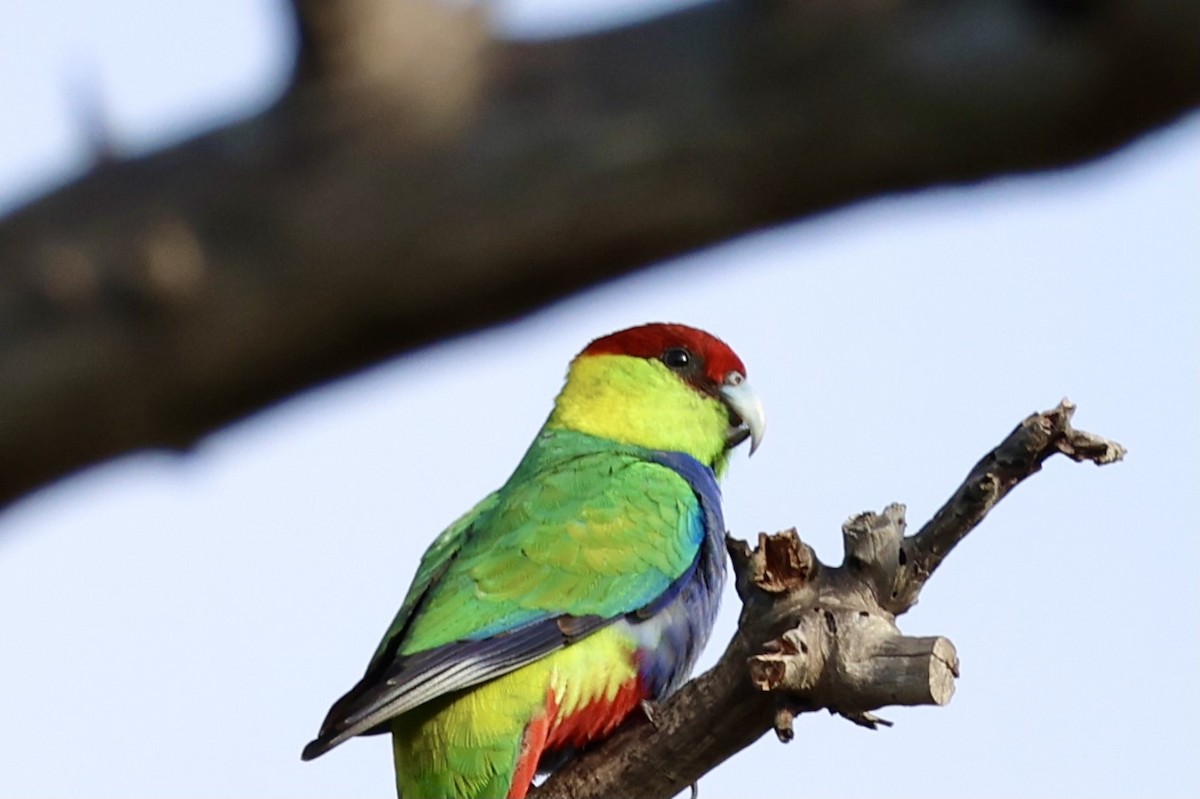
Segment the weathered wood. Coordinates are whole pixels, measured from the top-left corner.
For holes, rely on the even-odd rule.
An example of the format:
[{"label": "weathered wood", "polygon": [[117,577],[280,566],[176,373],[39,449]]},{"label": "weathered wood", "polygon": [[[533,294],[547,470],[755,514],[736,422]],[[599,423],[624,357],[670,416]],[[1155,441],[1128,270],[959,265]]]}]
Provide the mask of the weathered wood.
[{"label": "weathered wood", "polygon": [[0,222],[0,505],[79,466],[143,447],[186,448],[200,436],[300,389],[437,339],[514,317],[573,291],[680,252],[877,193],[1073,163],[1108,151],[1200,103],[1200,5],[1192,0],[1117,0],[1095,3],[964,0],[902,3],[712,2],[644,24],[566,40],[535,43],[484,41],[477,16],[460,18],[421,2],[296,0],[304,46],[294,87],[279,104],[255,118],[146,157],[110,162]]},{"label": "weathered wood", "polygon": [[[737,632],[716,666],[653,709],[654,724],[638,720],[568,765],[535,792],[539,799],[578,797],[670,797],[697,781],[701,776],[773,728],[783,741],[790,740],[796,715],[825,709],[871,729],[891,724],[872,712],[888,705],[945,705],[952,697],[960,663],[953,644],[945,637],[907,637],[899,631],[894,618],[912,607],[921,588],[944,557],[1015,484],[1038,471],[1042,462],[1056,452],[1102,464],[1118,461],[1125,452],[1118,444],[1069,427],[1074,406],[1065,399],[1057,408],[1031,416],[975,467],[936,518],[913,537],[905,537],[904,508],[891,504],[881,514],[865,513],[851,518],[843,528],[845,561],[838,567],[823,566],[794,530],[760,536],[756,548],[732,538],[728,543],[743,608]],[[1000,494],[970,490],[984,472],[1007,487]],[[1004,463],[1002,479],[992,475],[996,463]],[[941,553],[934,563],[929,552]]]},{"label": "weathered wood", "polygon": [[868,711],[891,705],[946,705],[953,693],[953,680],[959,669],[954,646],[943,637],[913,638],[901,635],[892,620],[869,609],[825,608],[819,606],[804,614],[795,626],[764,647],[765,653],[751,657],[748,663],[750,681],[761,690],[803,695],[804,703],[848,713]]},{"label": "weathered wood", "polygon": [[1120,444],[1088,432],[1075,430],[1070,423],[1077,406],[1065,397],[1057,407],[1049,411],[1032,414],[1019,424],[1008,437],[976,464],[956,492],[910,540],[905,548],[907,564],[900,578],[905,584],[896,589],[914,604],[920,588],[954,547],[980,522],[990,509],[1020,482],[1040,470],[1042,462],[1058,452],[1078,462],[1086,460],[1101,465],[1121,460],[1127,451]]}]

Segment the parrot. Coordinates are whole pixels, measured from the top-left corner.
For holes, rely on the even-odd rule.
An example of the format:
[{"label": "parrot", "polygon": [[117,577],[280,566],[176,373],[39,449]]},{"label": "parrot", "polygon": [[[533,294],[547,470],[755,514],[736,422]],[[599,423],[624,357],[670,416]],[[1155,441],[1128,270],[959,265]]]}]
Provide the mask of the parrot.
[{"label": "parrot", "polygon": [[749,439],[751,455],[761,443],[765,426],[763,406],[747,381],[744,363],[724,342],[707,332],[680,324],[650,323],[592,340],[572,361],[548,418],[507,482],[443,531],[424,554],[401,606],[358,683],[335,703],[301,758],[310,761],[354,736],[391,732],[397,795],[403,799],[524,798],[536,775],[551,772],[588,746],[606,737],[639,709],[646,713],[685,682],[712,630],[725,577],[724,527],[719,486],[734,448]]}]

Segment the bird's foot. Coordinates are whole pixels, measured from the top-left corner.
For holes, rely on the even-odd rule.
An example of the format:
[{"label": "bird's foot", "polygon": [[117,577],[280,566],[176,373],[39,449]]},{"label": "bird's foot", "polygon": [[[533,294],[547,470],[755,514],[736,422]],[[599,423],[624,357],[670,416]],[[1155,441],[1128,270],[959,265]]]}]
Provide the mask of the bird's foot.
[{"label": "bird's foot", "polygon": [[648,722],[657,729],[660,728],[656,718],[657,704],[650,700],[642,700],[640,706],[643,713]]},{"label": "bird's foot", "polygon": [[874,713],[868,712],[844,712],[831,710],[830,713],[835,713],[860,726],[873,730],[877,730],[880,726],[887,727],[893,726],[893,722],[875,715]]}]

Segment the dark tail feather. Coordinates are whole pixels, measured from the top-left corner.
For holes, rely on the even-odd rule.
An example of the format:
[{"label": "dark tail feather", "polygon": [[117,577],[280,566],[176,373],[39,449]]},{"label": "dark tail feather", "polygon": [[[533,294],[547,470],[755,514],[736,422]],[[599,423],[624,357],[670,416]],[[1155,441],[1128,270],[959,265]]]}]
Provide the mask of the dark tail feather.
[{"label": "dark tail feather", "polygon": [[310,742],[304,748],[301,755],[301,761],[309,761],[318,757],[333,748],[327,739],[320,737]]}]

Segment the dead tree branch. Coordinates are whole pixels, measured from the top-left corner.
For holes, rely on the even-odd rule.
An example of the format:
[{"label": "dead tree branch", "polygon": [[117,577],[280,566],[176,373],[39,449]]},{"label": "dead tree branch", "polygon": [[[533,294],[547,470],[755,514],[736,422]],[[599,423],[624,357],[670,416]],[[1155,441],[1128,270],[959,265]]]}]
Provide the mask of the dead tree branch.
[{"label": "dead tree branch", "polygon": [[186,448],[204,434],[305,387],[434,340],[515,317],[568,293],[680,252],[882,192],[1062,165],[1101,155],[1200,103],[1200,5],[1193,0],[1114,0],[1100,4],[1025,0],[964,0],[906,3],[712,2],[648,23],[561,41],[524,43],[490,40],[480,17],[418,2],[296,0],[302,47],[294,85],[282,101],[258,117],[149,156],[101,163],[93,172],[0,221],[0,506],[50,480],[115,454],[146,447]]},{"label": "dead tree branch", "polygon": [[1120,460],[1126,452],[1119,444],[1070,427],[1075,406],[1066,399],[1052,410],[1031,415],[976,465],[950,499],[916,535],[905,537],[904,506],[890,505],[880,514],[866,513],[850,518],[843,527],[844,559],[839,567],[824,566],[793,530],[772,535],[760,534],[757,548],[731,537],[728,542],[743,608],[736,635],[714,668],[693,680],[653,712],[654,723],[634,722],[560,771],[535,793],[538,799],[625,796],[671,797],[773,728],[783,741],[791,740],[793,719],[800,713],[827,710],[868,728],[890,724],[873,713],[888,705],[945,705],[952,697],[959,659],[952,643],[944,637],[905,637],[894,620],[913,606],[922,587],[943,559],[1017,483],[1038,471],[1045,459],[1058,452],[1100,465]]}]

